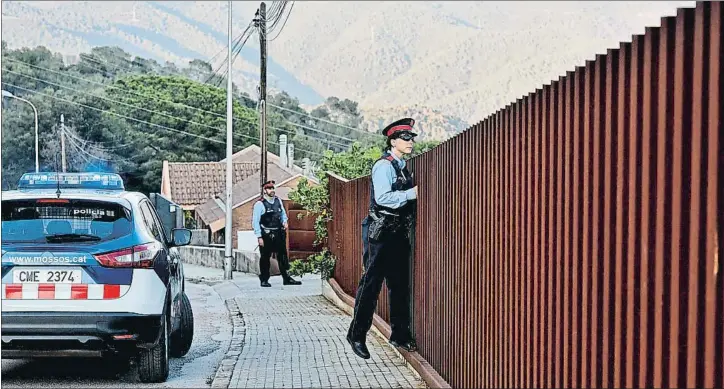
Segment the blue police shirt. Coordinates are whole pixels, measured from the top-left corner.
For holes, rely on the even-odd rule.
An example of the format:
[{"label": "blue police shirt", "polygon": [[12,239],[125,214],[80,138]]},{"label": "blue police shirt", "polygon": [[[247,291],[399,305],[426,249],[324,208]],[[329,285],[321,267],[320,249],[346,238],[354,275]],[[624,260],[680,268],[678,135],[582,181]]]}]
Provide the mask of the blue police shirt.
[{"label": "blue police shirt", "polygon": [[[376,162],[372,169],[372,182],[374,186],[374,190],[375,200],[378,205],[394,209],[404,206],[410,200],[416,199],[416,194],[414,188],[403,191],[392,191],[392,185],[396,180],[397,176],[391,161],[382,159]],[[390,153],[399,164],[401,169],[405,167],[406,163],[405,161],[397,157],[394,153]]]},{"label": "blue police shirt", "polygon": [[[253,208],[252,220],[252,224],[253,230],[255,234],[258,238],[262,237],[260,222],[261,217],[265,212],[265,208],[264,204],[260,201],[256,201]],[[280,199],[281,206],[282,218],[282,224],[287,224],[288,220],[283,204]],[[267,196],[263,197],[272,204],[274,202],[274,198],[270,198]]]}]

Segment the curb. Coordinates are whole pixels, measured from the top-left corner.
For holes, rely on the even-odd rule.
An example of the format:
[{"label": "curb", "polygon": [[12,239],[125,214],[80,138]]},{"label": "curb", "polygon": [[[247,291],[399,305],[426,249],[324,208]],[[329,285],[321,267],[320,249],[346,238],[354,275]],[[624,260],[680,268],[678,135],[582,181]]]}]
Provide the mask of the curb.
[{"label": "curb", "polygon": [[245,323],[242,315],[234,298],[231,298],[225,301],[226,306],[229,313],[232,324],[232,336],[229,347],[216,372],[213,380],[211,384],[211,388],[228,388],[231,383],[232,376],[245,342]]}]

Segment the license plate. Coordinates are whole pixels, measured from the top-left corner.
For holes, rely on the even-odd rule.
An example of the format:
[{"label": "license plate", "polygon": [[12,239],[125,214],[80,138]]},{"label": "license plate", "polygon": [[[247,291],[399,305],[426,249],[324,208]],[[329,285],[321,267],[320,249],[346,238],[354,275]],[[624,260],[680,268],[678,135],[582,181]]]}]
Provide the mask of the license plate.
[{"label": "license plate", "polygon": [[15,269],[13,273],[13,283],[20,284],[28,283],[29,284],[43,283],[56,284],[76,284],[81,283],[82,277],[81,270],[49,269]]}]

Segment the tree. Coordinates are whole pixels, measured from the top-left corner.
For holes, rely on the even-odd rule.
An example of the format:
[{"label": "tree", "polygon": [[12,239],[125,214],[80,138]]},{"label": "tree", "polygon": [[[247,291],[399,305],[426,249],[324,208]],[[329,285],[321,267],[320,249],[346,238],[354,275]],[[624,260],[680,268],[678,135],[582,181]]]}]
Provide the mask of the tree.
[{"label": "tree", "polygon": [[[170,63],[160,64],[154,60],[133,56],[119,47],[95,47],[88,53],[83,53],[77,66],[64,64],[62,56],[42,47],[9,50],[5,43],[2,48],[4,89],[32,101],[38,107],[41,151],[41,169],[54,170],[55,143],[58,139],[54,129],[63,113],[67,128],[72,128],[78,138],[96,145],[92,150],[103,153],[94,156],[108,160],[103,168],[123,175],[127,189],[147,193],[159,190],[163,160],[184,162],[201,161],[218,161],[225,157],[226,89],[204,84],[213,68],[208,62],[196,59],[181,69]],[[295,160],[306,158],[316,162],[328,149],[337,152],[348,151],[353,141],[364,147],[380,146],[379,137],[354,130],[362,120],[356,102],[331,96],[320,109],[310,113],[301,107],[298,100],[282,92],[270,96],[267,111],[268,138],[271,150],[275,150],[279,135],[286,134],[289,142],[295,144]],[[34,116],[27,104],[7,99],[3,108],[3,183],[7,187],[15,184],[22,173],[34,170]],[[256,100],[233,85],[234,144],[235,151],[259,141],[259,117]]]}]

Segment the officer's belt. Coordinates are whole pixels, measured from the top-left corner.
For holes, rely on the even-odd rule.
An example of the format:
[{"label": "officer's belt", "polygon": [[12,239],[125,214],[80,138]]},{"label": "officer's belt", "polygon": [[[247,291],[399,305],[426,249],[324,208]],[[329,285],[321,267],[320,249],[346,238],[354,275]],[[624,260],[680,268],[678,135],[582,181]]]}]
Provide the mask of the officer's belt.
[{"label": "officer's belt", "polygon": [[401,215],[397,214],[384,210],[379,210],[378,212],[383,215],[395,218],[399,218],[402,217]]}]

